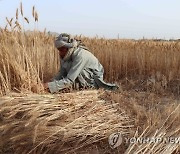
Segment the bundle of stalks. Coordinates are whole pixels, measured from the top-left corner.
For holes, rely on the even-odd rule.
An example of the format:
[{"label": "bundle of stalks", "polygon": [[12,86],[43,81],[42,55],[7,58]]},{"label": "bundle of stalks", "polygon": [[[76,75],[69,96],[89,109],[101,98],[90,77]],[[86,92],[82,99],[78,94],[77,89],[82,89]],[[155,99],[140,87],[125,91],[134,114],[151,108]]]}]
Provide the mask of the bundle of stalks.
[{"label": "bundle of stalks", "polygon": [[103,91],[91,90],[86,91],[54,95],[22,94],[13,93],[1,98],[0,107],[0,146],[1,152],[23,153],[71,153],[86,150],[86,147],[94,144],[99,143],[105,139],[107,144],[108,142],[107,137],[114,132],[120,132],[125,135],[129,134],[129,129],[133,126],[129,123],[133,122],[127,117],[123,111],[119,111],[115,108],[116,104],[112,102],[107,102],[99,98],[102,95]]}]

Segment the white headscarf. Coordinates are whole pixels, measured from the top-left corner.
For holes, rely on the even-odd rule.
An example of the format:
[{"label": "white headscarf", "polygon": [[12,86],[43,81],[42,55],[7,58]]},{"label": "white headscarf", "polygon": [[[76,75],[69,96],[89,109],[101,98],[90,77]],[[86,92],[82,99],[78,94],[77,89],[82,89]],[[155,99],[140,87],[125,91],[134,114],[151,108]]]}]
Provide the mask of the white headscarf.
[{"label": "white headscarf", "polygon": [[61,47],[64,47],[68,48],[68,52],[67,53],[63,59],[65,61],[69,59],[72,54],[77,48],[79,43],[78,42],[78,41],[73,38],[72,37],[71,35],[64,33],[63,33],[59,35],[55,41],[55,46],[57,49]]},{"label": "white headscarf", "polygon": [[78,45],[78,43],[74,38],[73,39],[71,35],[64,33],[60,34],[56,39],[55,42],[56,49],[57,48],[63,47],[63,46],[68,48],[72,48]]}]

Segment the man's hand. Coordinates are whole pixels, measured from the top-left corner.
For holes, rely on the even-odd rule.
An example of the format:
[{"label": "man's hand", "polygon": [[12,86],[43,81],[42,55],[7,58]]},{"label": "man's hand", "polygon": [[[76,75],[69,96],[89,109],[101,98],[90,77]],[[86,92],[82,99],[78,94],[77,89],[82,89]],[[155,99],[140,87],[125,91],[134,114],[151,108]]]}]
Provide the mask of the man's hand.
[{"label": "man's hand", "polygon": [[43,83],[44,90],[50,92],[49,90],[48,83]]}]

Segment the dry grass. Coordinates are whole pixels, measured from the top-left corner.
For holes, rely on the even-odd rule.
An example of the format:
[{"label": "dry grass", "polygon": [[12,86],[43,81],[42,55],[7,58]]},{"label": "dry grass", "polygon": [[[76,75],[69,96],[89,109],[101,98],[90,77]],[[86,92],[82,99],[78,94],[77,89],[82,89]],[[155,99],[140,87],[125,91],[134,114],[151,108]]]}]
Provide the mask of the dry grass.
[{"label": "dry grass", "polygon": [[[113,40],[99,39],[95,38],[91,39],[87,38],[81,38],[85,43],[97,57],[98,57],[105,68],[105,79],[112,82],[120,82],[119,81],[127,87],[133,88],[138,90],[141,89],[158,93],[170,92],[179,95],[180,91],[180,46],[179,42],[164,42],[142,41],[133,41]],[[31,33],[21,33],[18,31],[13,31],[11,32],[1,29],[0,36],[1,34],[0,43],[1,43],[0,50],[0,61],[1,71],[0,75],[1,85],[1,94],[5,94],[6,92],[15,88],[19,89],[23,88],[31,90],[34,85],[32,82],[36,81],[40,84],[40,80],[48,81],[58,71],[59,65],[59,58],[55,48],[54,49],[53,43],[54,37],[48,36],[42,32],[35,31]],[[16,24],[16,29],[21,27],[17,21]],[[25,82],[28,78],[28,83],[24,83],[24,76],[26,76]],[[14,80],[18,80],[16,85],[13,86]],[[16,70],[15,74],[11,71]],[[9,75],[9,78],[5,77]],[[11,77],[15,75],[15,78]],[[20,78],[20,81],[16,78]]]},{"label": "dry grass", "polygon": [[88,91],[78,92],[61,95],[55,95],[21,94],[11,94],[1,98],[0,119],[0,145],[2,153],[8,152],[6,147],[8,146],[10,151],[14,153],[33,153],[31,152],[40,153],[71,153],[81,149],[87,146],[107,138],[112,132],[120,131],[124,134],[128,134],[129,128],[133,126],[130,125],[130,119],[125,115],[123,111],[118,111],[113,107],[118,104],[103,101],[99,97],[104,91],[91,90],[93,91]]},{"label": "dry grass", "polygon": [[121,81],[121,83],[128,87],[139,90],[142,89],[146,91],[153,91],[157,93],[171,92],[177,95],[180,95],[180,42],[169,42],[167,41],[161,42],[149,40],[141,40],[137,41],[131,40],[110,40],[94,38],[93,39],[85,38],[84,41],[87,45],[100,60],[104,67],[105,67],[106,73],[105,75],[106,79],[112,82],[117,81]]},{"label": "dry grass", "polygon": [[[152,93],[142,92],[128,91],[124,91],[120,93],[107,93],[103,95],[106,97],[106,100],[112,100],[119,103],[117,109],[123,109],[128,116],[134,119],[133,127],[130,132],[129,136],[124,136],[124,142],[127,148],[124,153],[128,154],[155,153],[160,154],[178,153],[180,149],[180,100],[176,100],[176,99],[172,97],[162,96]],[[168,142],[156,142],[158,143],[150,142],[146,142],[142,144],[142,142],[134,143],[130,143],[130,141],[126,142],[125,138],[153,138],[157,138],[166,139],[171,138],[179,138],[179,141],[175,144]],[[119,149],[123,148],[121,146]]]},{"label": "dry grass", "polygon": [[[47,94],[43,91],[42,83],[52,78],[57,72],[59,68],[59,59],[58,54],[53,44],[54,40],[53,36],[47,35],[46,30],[42,32],[35,30],[32,32],[24,32],[24,24],[29,24],[29,19],[24,15],[22,2],[20,8],[16,10],[16,18],[6,18],[7,22],[6,28],[0,28],[0,96],[1,94],[0,103],[0,153],[8,152],[23,153],[31,152],[34,153],[61,153],[72,152],[93,153],[162,153],[171,154],[179,152],[179,145],[175,144],[124,144],[116,149],[110,149],[107,141],[108,135],[118,130],[128,137],[139,136],[147,137],[158,136],[165,137],[176,136],[180,136],[180,125],[179,121],[180,117],[179,101],[180,91],[180,41],[171,42],[165,41],[141,40],[137,41],[133,40],[109,40],[102,38],[90,38],[78,36],[86,45],[98,58],[105,68],[105,80],[112,82],[116,82],[121,84],[122,90],[117,92],[92,91],[86,92],[53,95]],[[39,18],[34,5],[32,12],[35,24],[35,29]],[[131,123],[134,127],[129,130],[130,117]],[[20,15],[23,21],[23,24],[18,20]]]},{"label": "dry grass", "polygon": [[38,32],[34,32],[29,34],[24,34],[17,31],[9,32],[1,30],[1,36],[0,40],[1,44],[0,49],[0,69],[1,67],[0,74],[0,95],[5,94],[9,91],[15,89],[22,90],[20,89],[34,90],[40,92],[39,88],[41,87],[41,83],[42,79],[46,80],[48,78],[52,76],[57,71],[58,65],[57,53],[52,45],[53,44],[52,39],[42,33]]}]

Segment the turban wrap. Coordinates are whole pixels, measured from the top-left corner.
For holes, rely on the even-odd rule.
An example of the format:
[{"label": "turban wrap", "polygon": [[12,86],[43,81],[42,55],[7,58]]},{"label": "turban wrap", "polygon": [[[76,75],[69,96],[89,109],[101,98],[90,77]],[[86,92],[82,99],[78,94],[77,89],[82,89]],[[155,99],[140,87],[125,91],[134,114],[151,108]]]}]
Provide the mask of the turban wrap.
[{"label": "turban wrap", "polygon": [[63,33],[59,35],[55,41],[55,47],[58,48],[62,47],[71,48],[76,47],[78,43],[75,39],[71,37],[71,35],[64,33]]},{"label": "turban wrap", "polygon": [[58,48],[64,47],[68,48],[68,52],[67,53],[63,59],[65,61],[69,59],[73,52],[77,49],[79,42],[75,39],[71,37],[71,35],[64,33],[60,34],[56,39],[55,42],[55,46],[58,50]]},{"label": "turban wrap", "polygon": [[68,48],[68,52],[67,53],[63,59],[65,61],[69,59],[74,51],[77,51],[75,50],[79,47],[82,48],[86,50],[90,50],[88,48],[84,46],[84,44],[80,41],[75,39],[70,35],[66,33],[63,33],[61,34],[56,38],[55,43],[55,47],[58,49],[62,47],[64,47]]}]

